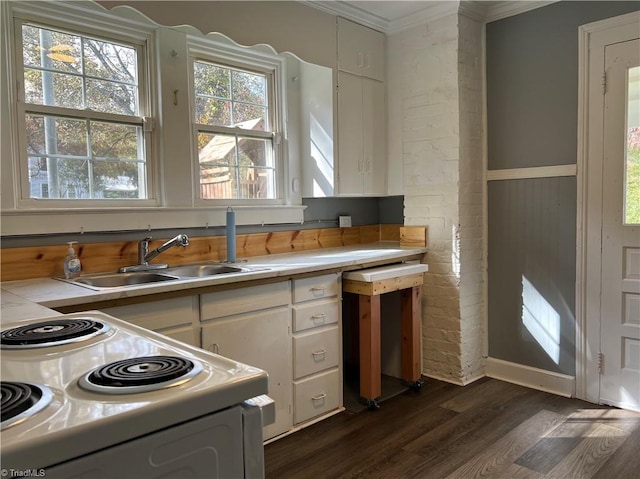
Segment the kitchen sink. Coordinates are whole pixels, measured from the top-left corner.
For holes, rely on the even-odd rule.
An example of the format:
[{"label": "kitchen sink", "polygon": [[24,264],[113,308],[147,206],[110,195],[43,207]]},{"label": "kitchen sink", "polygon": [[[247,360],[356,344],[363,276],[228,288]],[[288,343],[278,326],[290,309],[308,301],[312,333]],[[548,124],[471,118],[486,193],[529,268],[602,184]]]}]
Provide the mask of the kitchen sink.
[{"label": "kitchen sink", "polygon": [[103,273],[83,275],[77,278],[70,279],[62,278],[54,278],[63,281],[96,290],[140,285],[168,281],[172,281],[196,278],[204,278],[217,275],[236,273],[242,273],[270,269],[265,267],[255,268],[246,268],[221,264],[215,264],[207,263],[205,264],[194,264],[181,266],[177,266],[157,271],[141,271],[110,273]]},{"label": "kitchen sink", "polygon": [[151,272],[133,272],[129,273],[116,273],[88,275],[64,281],[94,288],[112,288],[121,287],[176,280],[180,278],[176,276]]},{"label": "kitchen sink", "polygon": [[250,271],[244,268],[226,265],[216,264],[197,264],[193,265],[189,265],[173,267],[166,270],[168,274],[177,276],[183,278],[190,277],[188,278],[204,277],[221,274],[237,273]]}]

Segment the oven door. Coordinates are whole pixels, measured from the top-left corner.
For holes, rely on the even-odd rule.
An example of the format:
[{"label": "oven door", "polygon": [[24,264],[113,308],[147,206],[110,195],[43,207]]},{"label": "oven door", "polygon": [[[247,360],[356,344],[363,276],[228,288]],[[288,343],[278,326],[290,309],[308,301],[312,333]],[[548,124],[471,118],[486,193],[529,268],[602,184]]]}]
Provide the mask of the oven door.
[{"label": "oven door", "polygon": [[[233,407],[205,416],[120,444],[53,466],[45,468],[47,479],[59,479],[72,477],[80,479],[113,478],[129,478],[162,479],[175,478],[222,479],[250,477],[245,474],[245,464],[243,419],[245,408],[238,405]],[[101,434],[100,430],[96,429],[89,434]],[[260,453],[263,457],[263,447],[260,443]],[[86,438],[78,440],[90,440]]]}]

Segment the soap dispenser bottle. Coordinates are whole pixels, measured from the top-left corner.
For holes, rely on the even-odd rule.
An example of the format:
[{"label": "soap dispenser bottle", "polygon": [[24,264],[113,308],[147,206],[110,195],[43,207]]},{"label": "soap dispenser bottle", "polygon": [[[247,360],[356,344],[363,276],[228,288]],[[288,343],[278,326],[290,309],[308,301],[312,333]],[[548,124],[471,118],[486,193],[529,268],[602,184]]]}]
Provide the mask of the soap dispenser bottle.
[{"label": "soap dispenser bottle", "polygon": [[79,258],[74,249],[73,245],[77,243],[76,241],[71,241],[67,243],[69,246],[67,251],[67,255],[64,261],[64,270],[65,278],[69,279],[74,278],[80,275],[81,269],[81,263]]}]

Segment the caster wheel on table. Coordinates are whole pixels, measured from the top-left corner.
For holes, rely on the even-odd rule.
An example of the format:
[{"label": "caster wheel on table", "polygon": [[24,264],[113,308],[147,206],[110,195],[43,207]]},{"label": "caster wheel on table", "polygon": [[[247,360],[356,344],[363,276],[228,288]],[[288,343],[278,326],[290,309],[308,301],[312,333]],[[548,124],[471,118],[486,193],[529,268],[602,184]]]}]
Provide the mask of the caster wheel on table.
[{"label": "caster wheel on table", "polygon": [[409,384],[409,388],[414,392],[420,392],[423,385],[423,381],[419,380],[416,381]]},{"label": "caster wheel on table", "polygon": [[380,406],[378,402],[374,399],[369,399],[371,400],[367,400],[367,406],[368,410],[373,411],[374,411],[380,408]]}]

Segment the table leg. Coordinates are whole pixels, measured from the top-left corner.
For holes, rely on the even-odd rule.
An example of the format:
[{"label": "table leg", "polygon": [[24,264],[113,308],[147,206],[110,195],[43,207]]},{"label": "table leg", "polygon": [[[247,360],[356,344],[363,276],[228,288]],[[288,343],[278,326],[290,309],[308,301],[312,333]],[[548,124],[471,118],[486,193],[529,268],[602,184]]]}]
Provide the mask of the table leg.
[{"label": "table leg", "polygon": [[401,366],[401,371],[402,379],[409,382],[414,382],[419,381],[421,376],[420,353],[420,323],[421,319],[420,304],[420,286],[401,290],[401,330],[402,338],[401,349],[402,353]]},{"label": "table leg", "polygon": [[364,398],[371,401],[377,399],[381,394],[381,387],[380,322],[380,295],[372,296],[359,295],[359,315],[360,359],[360,395]]}]

